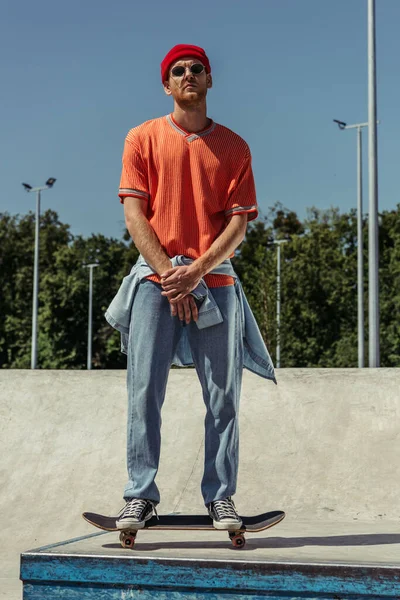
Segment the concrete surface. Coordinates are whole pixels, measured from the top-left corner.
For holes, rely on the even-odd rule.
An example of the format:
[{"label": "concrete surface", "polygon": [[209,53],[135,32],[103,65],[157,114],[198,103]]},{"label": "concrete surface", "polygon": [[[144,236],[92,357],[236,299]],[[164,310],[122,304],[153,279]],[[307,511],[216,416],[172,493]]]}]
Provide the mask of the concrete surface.
[{"label": "concrete surface", "polygon": [[134,550],[123,550],[118,543],[118,534],[97,534],[24,553],[21,560],[21,569],[28,598],[70,597],[69,592],[75,592],[77,583],[83,597],[97,599],[101,589],[101,598],[142,598],[241,599],[268,597],[285,599],[340,598],[398,599],[400,595],[400,533],[393,533],[399,526],[395,523],[370,523],[364,526],[359,522],[343,523],[307,521],[289,519],[271,530],[248,536],[245,548],[238,550],[233,549],[225,532],[179,532],[139,531]]},{"label": "concrete surface", "polygon": [[133,549],[123,549],[120,545],[118,532],[100,534],[50,548],[37,549],[51,555],[112,556],[116,557],[165,558],[172,558],[231,561],[274,562],[309,564],[380,565],[400,567],[400,532],[399,523],[363,523],[355,522],[341,523],[295,519],[288,516],[279,524],[269,530],[253,534],[246,534],[246,546],[239,550],[233,548],[226,532],[193,532],[145,530],[139,532]]},{"label": "concrete surface", "polygon": [[[316,519],[324,524],[357,521],[383,526],[391,522],[400,525],[399,486],[400,474],[400,369],[282,369],[277,372],[278,386],[245,371],[241,412],[241,449],[239,483],[236,501],[239,512],[248,514],[277,509],[285,510],[292,520]],[[1,577],[12,579],[6,597],[0,589],[0,597],[17,598],[20,593],[17,580],[20,551],[90,533],[93,529],[79,517],[84,510],[113,513],[122,506],[122,493],[125,482],[126,396],[124,371],[5,371],[0,371],[0,473]],[[163,494],[159,512],[203,511],[199,485],[202,471],[204,407],[195,371],[188,369],[171,371],[163,417],[163,444],[158,483]]]}]

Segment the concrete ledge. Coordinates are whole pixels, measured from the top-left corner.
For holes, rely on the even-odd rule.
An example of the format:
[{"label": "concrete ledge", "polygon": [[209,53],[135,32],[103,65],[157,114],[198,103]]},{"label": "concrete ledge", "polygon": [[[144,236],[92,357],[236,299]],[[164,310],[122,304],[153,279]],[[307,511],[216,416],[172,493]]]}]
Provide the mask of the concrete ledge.
[{"label": "concrete ledge", "polygon": [[[299,522],[292,519],[271,530],[247,536],[247,544],[243,550],[232,550],[226,532],[180,532],[140,531],[133,550],[124,550],[119,546],[117,533],[94,535],[27,552],[22,555],[21,576],[24,581],[25,600],[31,600],[61,597],[70,600],[119,600],[128,598],[206,600],[229,599],[258,600],[262,598],[325,599],[329,598],[354,599],[398,598],[400,594],[400,533],[383,533],[390,530],[390,526],[354,523],[337,525],[312,522]],[[301,537],[306,530],[310,537]]]}]

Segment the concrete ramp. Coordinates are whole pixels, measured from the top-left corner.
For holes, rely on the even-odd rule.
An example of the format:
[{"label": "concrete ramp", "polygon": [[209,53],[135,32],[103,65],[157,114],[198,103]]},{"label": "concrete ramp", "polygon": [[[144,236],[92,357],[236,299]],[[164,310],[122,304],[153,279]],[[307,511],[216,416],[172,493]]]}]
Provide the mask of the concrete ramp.
[{"label": "concrete ramp", "polygon": [[[287,519],[318,519],[322,521],[361,522],[400,521],[399,491],[400,469],[400,369],[289,369],[277,371],[278,387],[245,371],[242,397],[240,474],[236,502],[239,512],[248,514],[276,509],[286,510]],[[13,577],[17,582],[19,554],[23,550],[94,532],[79,516],[85,510],[112,514],[123,505],[122,494],[125,483],[126,395],[124,371],[15,371],[0,371],[0,483],[1,563],[4,569],[0,577]],[[203,422],[205,413],[200,387],[194,369],[171,371],[163,417],[163,446],[158,482],[162,495],[161,512],[204,511],[200,491],[203,462]],[[4,597],[13,598],[11,591],[3,582]]]}]

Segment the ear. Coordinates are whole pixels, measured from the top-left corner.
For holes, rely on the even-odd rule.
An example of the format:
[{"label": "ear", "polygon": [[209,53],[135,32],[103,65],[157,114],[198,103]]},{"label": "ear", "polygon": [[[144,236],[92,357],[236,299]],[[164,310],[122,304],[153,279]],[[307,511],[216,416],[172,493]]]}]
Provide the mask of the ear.
[{"label": "ear", "polygon": [[205,77],[207,77],[206,81],[207,85],[207,89],[211,89],[213,84],[212,80],[212,76],[211,74],[207,74],[207,76]]},{"label": "ear", "polygon": [[172,93],[169,82],[168,81],[164,81],[163,83],[164,91],[168,96],[172,95]]}]

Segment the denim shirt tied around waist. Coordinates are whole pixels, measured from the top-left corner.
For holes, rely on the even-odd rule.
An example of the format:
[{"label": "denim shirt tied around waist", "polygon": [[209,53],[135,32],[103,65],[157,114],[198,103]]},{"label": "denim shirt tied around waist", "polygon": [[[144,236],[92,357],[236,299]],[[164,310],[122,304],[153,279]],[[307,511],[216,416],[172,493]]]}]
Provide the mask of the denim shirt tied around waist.
[{"label": "denim shirt tied around waist", "polygon": [[[276,382],[273,364],[260,332],[237,275],[234,270],[231,261],[228,259],[210,272],[215,275],[229,275],[235,279],[235,289],[237,296],[241,315],[244,347],[244,367],[258,375]],[[121,351],[127,355],[129,335],[135,333],[130,331],[131,312],[134,308],[134,300],[138,285],[149,276],[156,273],[140,255],[129,275],[124,278],[120,287],[105,314],[105,318],[110,325],[121,333]],[[211,291],[202,278],[198,285],[191,293],[196,300],[200,301],[198,320],[196,324],[199,329],[210,327],[222,322],[223,318]],[[182,335],[174,357],[172,363],[181,367],[194,365],[185,327],[182,327]],[[171,259],[172,267],[190,265],[194,260],[179,254]]]}]

